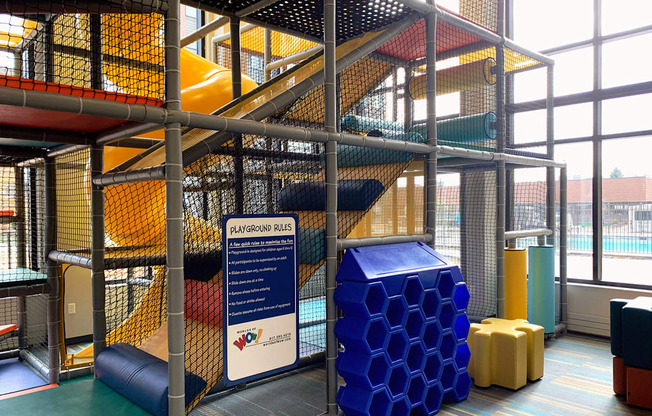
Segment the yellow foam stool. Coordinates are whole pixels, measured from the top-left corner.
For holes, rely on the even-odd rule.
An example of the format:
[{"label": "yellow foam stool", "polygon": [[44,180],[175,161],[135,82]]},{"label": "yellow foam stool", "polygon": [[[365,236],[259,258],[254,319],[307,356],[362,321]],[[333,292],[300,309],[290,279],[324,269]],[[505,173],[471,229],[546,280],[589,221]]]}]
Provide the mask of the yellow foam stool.
[{"label": "yellow foam stool", "polygon": [[494,318],[484,319],[480,324],[472,324],[467,341],[471,352],[470,362],[468,366],[469,374],[474,380],[475,385],[481,387],[488,387],[492,384],[516,390],[525,385],[528,379],[535,380],[543,377],[544,357],[544,331],[543,327],[529,323],[525,320],[521,319],[510,320]]}]

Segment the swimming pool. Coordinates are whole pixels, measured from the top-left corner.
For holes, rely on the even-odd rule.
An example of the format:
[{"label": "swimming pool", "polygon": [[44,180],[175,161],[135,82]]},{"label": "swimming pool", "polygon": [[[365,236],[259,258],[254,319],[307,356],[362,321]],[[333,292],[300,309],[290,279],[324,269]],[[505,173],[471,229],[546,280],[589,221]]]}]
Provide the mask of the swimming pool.
[{"label": "swimming pool", "polygon": [[[626,236],[603,236],[603,251],[607,252],[632,253],[652,253],[652,237]],[[593,235],[568,235],[568,246],[570,250],[592,250]]]}]

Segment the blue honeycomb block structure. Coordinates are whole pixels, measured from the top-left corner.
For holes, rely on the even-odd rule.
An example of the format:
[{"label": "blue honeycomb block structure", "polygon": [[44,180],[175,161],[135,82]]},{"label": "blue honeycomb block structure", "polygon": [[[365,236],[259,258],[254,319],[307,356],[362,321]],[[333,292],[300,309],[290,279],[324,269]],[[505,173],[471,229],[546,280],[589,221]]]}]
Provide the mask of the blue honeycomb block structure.
[{"label": "blue honeycomb block structure", "polygon": [[470,357],[470,350],[466,341],[470,326],[466,312],[470,296],[458,267],[423,243],[415,242],[349,249],[343,257],[337,278],[339,284],[334,297],[343,314],[336,325],[335,332],[344,349],[337,358],[336,366],[340,375],[346,383],[338,392],[338,404],[347,416],[371,416],[432,415],[438,412],[443,401],[458,402],[467,398],[471,387],[471,379],[467,370]]}]

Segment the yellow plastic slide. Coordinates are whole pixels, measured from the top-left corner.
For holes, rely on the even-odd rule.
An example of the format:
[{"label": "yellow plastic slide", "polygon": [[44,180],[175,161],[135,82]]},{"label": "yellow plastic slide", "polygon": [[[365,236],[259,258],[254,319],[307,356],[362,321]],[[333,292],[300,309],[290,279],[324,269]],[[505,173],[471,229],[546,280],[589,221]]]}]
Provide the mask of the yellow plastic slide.
[{"label": "yellow plastic slide", "polygon": [[[161,181],[148,181],[110,186],[106,188],[105,207],[105,223],[107,235],[120,246],[144,247],[149,254],[157,248],[163,253],[165,249],[165,183]],[[209,113],[230,102],[232,97],[231,80],[231,71],[182,48],[181,53],[181,84],[182,110]],[[104,172],[105,172],[142,153],[144,149],[106,146],[104,150]],[[195,233],[187,238],[196,241],[220,241],[220,231],[201,219],[186,215],[185,222],[191,222]],[[242,80],[243,93],[248,92],[256,87],[256,83],[244,74]],[[93,345],[75,354],[74,359],[93,358]],[[138,318],[145,310],[136,311],[116,331]],[[148,133],[148,137],[163,138],[163,129]],[[164,268],[159,268],[157,272],[162,273]],[[149,304],[145,299],[141,305]]]},{"label": "yellow plastic slide", "polygon": [[[106,200],[106,231],[110,238],[117,243],[124,246],[156,246],[165,245],[165,185],[163,181],[150,181],[112,186],[107,189]],[[207,60],[189,51],[181,49],[181,89],[182,109],[186,111],[209,113],[230,102],[232,98],[231,71]],[[115,147],[105,147],[104,158],[104,168],[105,172],[141,153],[142,149]],[[199,234],[205,234],[203,240],[213,240],[216,231],[201,220],[188,218],[187,220],[194,221]],[[242,93],[248,92],[258,85],[246,75],[242,75]],[[147,137],[163,139],[163,130],[147,133]],[[195,242],[202,235],[194,235]],[[119,203],[118,199],[126,199],[124,203]]]}]

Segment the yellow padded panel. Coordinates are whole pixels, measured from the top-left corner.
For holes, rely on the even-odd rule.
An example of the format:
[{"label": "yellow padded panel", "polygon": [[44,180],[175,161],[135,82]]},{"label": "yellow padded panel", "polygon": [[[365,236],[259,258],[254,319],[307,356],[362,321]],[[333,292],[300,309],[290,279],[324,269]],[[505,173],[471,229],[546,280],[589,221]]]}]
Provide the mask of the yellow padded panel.
[{"label": "yellow padded panel", "polygon": [[469,332],[468,343],[471,353],[471,357],[468,370],[476,385],[480,387],[488,387],[493,384],[516,390],[525,385],[528,379],[535,380],[543,377],[543,348],[544,332],[541,326],[530,324],[525,320],[521,319],[510,320],[493,318],[483,320],[480,324],[472,324]]},{"label": "yellow padded panel", "polygon": [[524,249],[517,249],[505,248],[505,255],[504,265],[505,273],[505,284],[504,288],[505,294],[505,319],[527,319],[527,251]]}]

